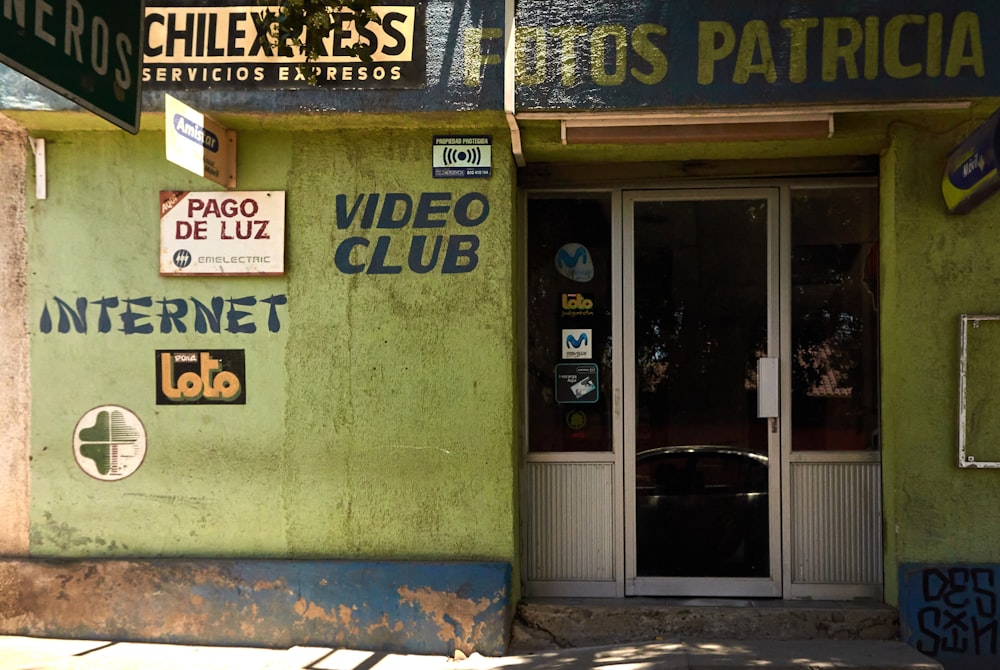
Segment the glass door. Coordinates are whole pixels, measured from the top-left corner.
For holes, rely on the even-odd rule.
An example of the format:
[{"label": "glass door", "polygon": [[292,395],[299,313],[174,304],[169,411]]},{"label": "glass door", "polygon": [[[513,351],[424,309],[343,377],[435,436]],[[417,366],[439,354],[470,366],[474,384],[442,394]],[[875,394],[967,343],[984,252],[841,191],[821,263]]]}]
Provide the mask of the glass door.
[{"label": "glass door", "polygon": [[627,595],[781,596],[778,358],[778,189],[743,189],[625,192],[623,199],[623,268],[625,441],[626,589]]}]

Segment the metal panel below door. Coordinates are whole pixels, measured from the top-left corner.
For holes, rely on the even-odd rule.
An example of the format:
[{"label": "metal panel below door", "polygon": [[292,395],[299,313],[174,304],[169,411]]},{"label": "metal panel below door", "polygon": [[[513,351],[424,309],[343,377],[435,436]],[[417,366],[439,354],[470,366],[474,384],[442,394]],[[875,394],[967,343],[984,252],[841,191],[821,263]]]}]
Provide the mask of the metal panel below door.
[{"label": "metal panel below door", "polygon": [[615,516],[618,506],[614,504],[616,469],[613,462],[579,463],[551,462],[531,462],[526,465],[523,482],[530,505],[524,507],[526,589],[531,596],[583,596],[614,597],[620,594],[616,577],[617,549]]}]

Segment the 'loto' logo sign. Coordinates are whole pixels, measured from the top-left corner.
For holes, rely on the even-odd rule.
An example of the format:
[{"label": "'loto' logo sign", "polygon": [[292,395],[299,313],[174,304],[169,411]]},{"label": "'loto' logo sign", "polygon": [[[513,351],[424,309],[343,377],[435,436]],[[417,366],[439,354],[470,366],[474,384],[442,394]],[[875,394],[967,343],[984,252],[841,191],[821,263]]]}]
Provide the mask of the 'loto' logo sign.
[{"label": "'loto' logo sign", "polygon": [[156,405],[187,404],[246,404],[245,351],[241,350],[178,351],[156,350]]}]

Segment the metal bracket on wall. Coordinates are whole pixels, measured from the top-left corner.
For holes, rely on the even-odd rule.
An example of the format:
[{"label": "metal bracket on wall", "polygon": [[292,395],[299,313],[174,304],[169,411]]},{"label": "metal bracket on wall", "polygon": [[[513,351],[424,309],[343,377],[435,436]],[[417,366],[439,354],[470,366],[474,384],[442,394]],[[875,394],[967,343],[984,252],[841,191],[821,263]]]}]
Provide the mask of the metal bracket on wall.
[{"label": "metal bracket on wall", "polygon": [[46,151],[46,143],[44,138],[29,138],[34,156],[35,166],[35,177],[36,199],[41,200],[45,200],[47,196]]}]

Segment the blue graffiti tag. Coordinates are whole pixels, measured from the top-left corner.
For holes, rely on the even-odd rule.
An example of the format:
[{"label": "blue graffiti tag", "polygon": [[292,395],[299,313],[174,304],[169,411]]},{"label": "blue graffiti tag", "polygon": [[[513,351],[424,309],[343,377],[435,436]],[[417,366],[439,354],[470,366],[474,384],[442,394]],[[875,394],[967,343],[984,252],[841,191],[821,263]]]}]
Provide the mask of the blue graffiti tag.
[{"label": "blue graffiti tag", "polygon": [[996,656],[998,652],[998,606],[997,571],[987,567],[956,567],[926,567],[921,574],[920,595],[921,605],[915,613],[915,628],[920,634],[914,642],[917,650],[934,657],[951,654]]}]

